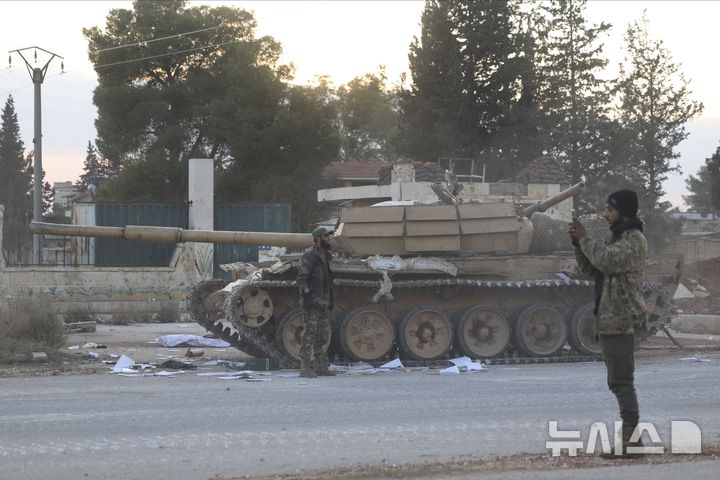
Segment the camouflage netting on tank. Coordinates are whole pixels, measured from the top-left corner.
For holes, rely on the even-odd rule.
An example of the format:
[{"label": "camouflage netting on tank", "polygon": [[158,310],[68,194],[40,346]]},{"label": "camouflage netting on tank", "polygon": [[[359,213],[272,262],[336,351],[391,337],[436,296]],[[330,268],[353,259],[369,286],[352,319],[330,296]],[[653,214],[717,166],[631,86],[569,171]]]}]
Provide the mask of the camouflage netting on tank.
[{"label": "camouflage netting on tank", "polygon": [[547,214],[536,212],[531,217],[531,221],[533,225],[533,236],[530,249],[531,252],[536,253],[564,251],[572,251],[572,245],[568,233],[568,223],[564,220],[554,218]]}]

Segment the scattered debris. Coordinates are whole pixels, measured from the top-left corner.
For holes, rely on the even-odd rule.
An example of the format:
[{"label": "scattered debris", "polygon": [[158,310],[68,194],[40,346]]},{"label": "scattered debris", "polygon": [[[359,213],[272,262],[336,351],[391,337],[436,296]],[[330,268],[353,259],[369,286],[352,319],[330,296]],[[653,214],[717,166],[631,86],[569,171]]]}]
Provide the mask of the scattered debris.
[{"label": "scattered debris", "polygon": [[128,373],[122,371],[125,369],[131,369],[135,365],[135,361],[123,354],[117,361],[113,368],[111,373]]},{"label": "scattered debris", "polygon": [[95,321],[85,321],[81,322],[66,323],[65,328],[68,333],[85,333],[83,332],[91,333],[96,332],[97,325]]},{"label": "scattered debris", "polygon": [[31,354],[31,358],[33,362],[41,362],[43,363],[48,362],[48,355],[44,352],[32,352]]},{"label": "scattered debris", "polygon": [[474,361],[466,356],[458,357],[450,360],[459,370],[461,372],[470,371],[468,372],[477,371],[482,371],[487,369],[482,363],[478,361]]},{"label": "scattered debris", "polygon": [[680,358],[680,360],[688,360],[694,363],[708,362],[712,361],[709,359],[705,359],[701,357],[699,352],[696,352],[692,357],[688,357]]},{"label": "scattered debris", "polygon": [[159,368],[163,368],[177,370],[196,370],[198,367],[189,362],[186,362],[174,359],[169,359],[158,365]]},{"label": "scattered debris", "polygon": [[457,365],[453,365],[453,366],[442,369],[439,372],[440,375],[459,375],[460,371]]},{"label": "scattered debris", "polygon": [[205,349],[200,349],[192,350],[189,346],[187,350],[184,355],[185,356],[191,358],[196,358],[203,357],[205,353]]},{"label": "scattered debris", "polygon": [[224,348],[231,347],[229,343],[223,340],[208,338],[196,335],[180,334],[173,334],[160,337],[149,343],[154,343],[159,344],[165,347],[188,346],[189,347],[211,347]]}]

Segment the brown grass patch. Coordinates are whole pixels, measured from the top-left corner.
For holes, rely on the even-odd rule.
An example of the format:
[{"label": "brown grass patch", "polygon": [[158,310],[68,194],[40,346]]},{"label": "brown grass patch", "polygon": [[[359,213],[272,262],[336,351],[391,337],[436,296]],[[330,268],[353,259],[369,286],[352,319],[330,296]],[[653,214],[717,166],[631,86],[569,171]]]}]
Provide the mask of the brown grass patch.
[{"label": "brown grass patch", "polygon": [[64,323],[52,308],[46,299],[38,297],[10,300],[6,308],[0,310],[0,361],[12,361],[15,356],[28,354],[32,352],[44,352],[48,353],[56,350],[64,344],[66,337]]}]

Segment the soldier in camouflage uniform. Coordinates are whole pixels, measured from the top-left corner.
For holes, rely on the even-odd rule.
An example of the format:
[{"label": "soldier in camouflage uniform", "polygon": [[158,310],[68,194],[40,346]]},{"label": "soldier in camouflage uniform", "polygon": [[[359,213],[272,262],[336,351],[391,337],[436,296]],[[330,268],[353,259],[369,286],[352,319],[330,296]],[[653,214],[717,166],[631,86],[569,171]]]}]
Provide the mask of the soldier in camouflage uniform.
[{"label": "soldier in camouflage uniform", "polygon": [[[296,283],[300,293],[300,302],[304,309],[304,330],[300,352],[301,364],[300,377],[313,378],[319,376],[331,376],[336,374],[328,369],[328,360],[325,350],[325,346],[328,342],[331,334],[330,315],[334,305],[334,298],[333,281],[330,266],[332,258],[329,240],[333,232],[323,227],[319,227],[312,231],[313,239],[313,247],[306,250],[302,257]],[[311,365],[311,359],[314,353],[315,361],[315,371]]]},{"label": "soldier in camouflage uniform", "polygon": [[627,446],[642,446],[641,440],[631,443],[630,438],[639,421],[639,409],[634,383],[634,330],[644,326],[647,318],[642,295],[643,274],[648,245],[643,234],[643,222],[637,217],[638,205],[637,195],[632,190],[619,190],[609,195],[604,216],[612,233],[604,242],[589,238],[583,225],[574,218],[570,226],[570,236],[574,245],[577,262],[582,272],[595,278],[595,313],[597,321],[597,330],[607,371],[607,384],[617,399],[623,424],[622,433],[623,451],[604,456],[614,458],[630,458],[639,455],[627,454]]}]

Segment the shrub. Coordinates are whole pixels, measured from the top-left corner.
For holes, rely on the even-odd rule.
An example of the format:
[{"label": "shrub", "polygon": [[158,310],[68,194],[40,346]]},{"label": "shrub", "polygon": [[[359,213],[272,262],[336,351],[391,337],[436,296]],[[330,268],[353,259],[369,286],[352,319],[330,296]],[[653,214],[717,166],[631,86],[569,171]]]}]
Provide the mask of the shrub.
[{"label": "shrub", "polygon": [[111,319],[110,323],[113,325],[128,325],[134,323],[147,323],[151,320],[151,316],[144,312],[140,312],[134,311],[127,309],[123,309],[113,313]]},{"label": "shrub", "polygon": [[95,321],[99,323],[99,319],[95,313],[89,305],[79,306],[81,305],[73,305],[66,310],[63,315],[64,321],[66,323],[75,323],[80,322]]},{"label": "shrub", "polygon": [[36,351],[54,351],[61,347],[67,338],[64,324],[52,308],[47,300],[43,298],[33,297],[10,300],[6,309],[0,311],[0,359],[6,359],[15,354],[24,354]]},{"label": "shrub", "polygon": [[176,302],[166,301],[160,302],[160,308],[158,312],[153,316],[153,323],[171,323],[178,322],[180,318],[180,311],[178,306]]}]

